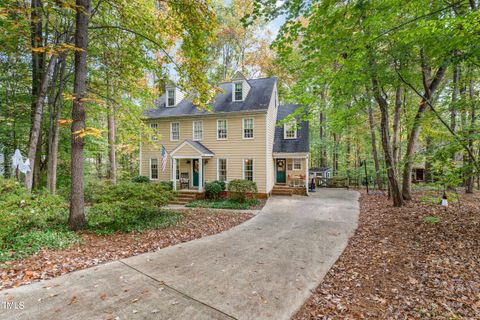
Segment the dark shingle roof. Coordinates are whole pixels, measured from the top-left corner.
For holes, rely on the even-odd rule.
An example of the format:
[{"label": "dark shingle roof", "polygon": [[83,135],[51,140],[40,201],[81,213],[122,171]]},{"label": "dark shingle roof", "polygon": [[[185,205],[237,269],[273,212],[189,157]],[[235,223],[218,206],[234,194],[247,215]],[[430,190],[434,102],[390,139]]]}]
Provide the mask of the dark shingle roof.
[{"label": "dark shingle roof", "polygon": [[204,154],[210,154],[214,155],[214,152],[213,152],[206,147],[201,143],[200,142],[188,139],[185,141],[187,141],[196,148]]},{"label": "dark shingle roof", "polygon": [[[300,153],[309,152],[309,127],[308,122],[304,121],[300,121],[297,116],[297,139],[284,139],[284,130],[283,125],[279,126],[277,125],[275,129],[275,136],[274,141],[273,152],[280,153]],[[279,106],[277,117],[277,124],[295,111],[300,105],[283,105]]]},{"label": "dark shingle roof", "polygon": [[[223,93],[218,94],[212,104],[212,113],[238,112],[247,111],[266,111],[268,107],[276,82],[276,78],[271,78],[253,79],[247,80],[251,87],[245,101],[232,102],[232,82],[223,83],[219,85],[223,90]],[[198,115],[209,114],[206,110],[198,110],[193,104],[191,98],[187,97],[174,107],[166,107],[165,102],[165,95],[162,95],[155,103],[154,107],[148,109],[143,112],[143,116],[150,118],[155,118]]]}]

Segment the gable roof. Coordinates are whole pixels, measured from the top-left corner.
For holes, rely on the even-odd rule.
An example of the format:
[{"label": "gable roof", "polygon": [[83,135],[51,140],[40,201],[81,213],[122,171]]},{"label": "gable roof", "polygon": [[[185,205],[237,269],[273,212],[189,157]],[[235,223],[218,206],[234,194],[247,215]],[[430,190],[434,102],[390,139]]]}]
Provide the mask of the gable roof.
[{"label": "gable roof", "polygon": [[206,147],[201,143],[197,141],[189,140],[191,139],[186,139],[181,143],[173,150],[170,153],[172,156],[177,152],[181,150],[185,145],[189,145],[199,153],[199,155],[204,156],[213,156],[214,154],[213,152]]},{"label": "gable roof", "polygon": [[167,117],[189,116],[204,115],[215,113],[244,112],[251,111],[267,111],[270,101],[277,79],[273,77],[269,78],[253,79],[247,81],[251,87],[245,101],[232,101],[232,82],[226,82],[219,85],[223,92],[218,94],[215,99],[211,104],[211,112],[203,110],[198,110],[192,102],[191,96],[186,98],[180,102],[174,107],[166,107],[166,98],[165,94],[155,101],[154,106],[144,111],[143,116],[151,119]]},{"label": "gable roof", "polygon": [[[273,153],[298,153],[309,152],[309,123],[306,121],[300,121],[296,116],[297,122],[297,139],[284,139],[284,129],[283,125],[275,127],[275,133],[273,149]],[[278,107],[277,120],[277,124],[291,114],[298,108],[302,105],[297,104],[292,105],[282,105]]]}]

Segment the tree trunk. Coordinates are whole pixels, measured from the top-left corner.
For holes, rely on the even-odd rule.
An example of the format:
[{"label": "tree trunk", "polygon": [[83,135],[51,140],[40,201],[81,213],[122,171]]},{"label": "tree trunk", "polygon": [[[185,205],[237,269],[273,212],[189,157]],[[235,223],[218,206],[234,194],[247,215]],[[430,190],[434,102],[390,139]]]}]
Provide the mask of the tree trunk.
[{"label": "tree trunk", "polygon": [[388,118],[388,102],[382,95],[379,84],[377,79],[373,78],[372,81],[373,92],[375,99],[380,107],[381,115],[381,135],[382,145],[384,152],[385,161],[391,196],[393,200],[393,205],[396,207],[400,207],[404,205],[403,200],[399,184],[396,176],[396,172],[394,164],[393,155],[392,148],[391,150],[388,128],[389,123]]},{"label": "tree trunk", "polygon": [[90,12],[91,0],[76,0],[76,5],[77,9],[76,16],[75,45],[77,49],[75,53],[74,92],[74,97],[72,112],[71,143],[71,194],[69,224],[70,228],[74,230],[79,230],[85,225],[84,200],[84,138],[80,134],[85,128],[86,112],[82,99],[84,98],[87,84],[87,58],[88,36],[88,27]]},{"label": "tree trunk", "polygon": [[[471,109],[470,120],[470,128],[468,138],[468,143],[470,150],[474,150],[474,136],[476,133],[476,106],[473,80],[470,77],[469,86],[469,100]],[[469,157],[468,165],[471,169],[470,168],[471,173],[467,176],[465,192],[471,195],[474,191],[475,175],[473,172],[475,170],[473,160]],[[480,187],[480,179],[478,182]]]},{"label": "tree trunk", "polygon": [[320,115],[320,167],[325,168],[327,167],[327,154],[325,136],[326,138],[325,131],[325,116],[323,112],[321,112]]},{"label": "tree trunk", "polygon": [[[117,173],[116,150],[116,133],[115,114],[115,110],[114,105],[110,102],[108,113],[108,133],[109,155],[109,166],[110,164],[109,171],[110,179],[113,184],[117,184]],[[107,89],[110,93],[110,84],[107,79]]]},{"label": "tree trunk", "polygon": [[333,134],[333,138],[334,144],[333,149],[332,164],[332,168],[333,176],[339,175],[338,174],[338,140],[339,140],[338,136],[334,131]]},{"label": "tree trunk", "polygon": [[380,170],[380,165],[378,157],[377,146],[375,128],[373,115],[373,111],[371,106],[369,102],[368,109],[369,123],[371,136],[372,152],[373,155],[376,174],[376,179],[377,185],[380,190],[383,190],[383,185]]},{"label": "tree trunk", "polygon": [[49,146],[49,150],[47,164],[47,188],[52,194],[56,194],[57,169],[58,157],[58,148],[60,132],[60,125],[59,123],[61,116],[63,100],[63,92],[65,84],[66,62],[66,56],[63,52],[60,57],[60,74],[59,87],[56,95],[54,100],[54,104],[55,116],[53,120],[52,127],[52,134],[51,141]]},{"label": "tree trunk", "polygon": [[34,173],[33,169],[35,168],[34,163],[37,153],[37,149],[41,127],[44,103],[48,87],[53,69],[56,63],[57,57],[56,55],[52,55],[47,70],[44,75],[40,88],[40,90],[37,101],[35,105],[35,110],[31,132],[28,150],[27,157],[30,161],[32,169],[26,173],[25,182],[25,186],[30,193],[32,189]]},{"label": "tree trunk", "polygon": [[397,169],[399,164],[400,152],[400,121],[402,106],[402,97],[403,89],[400,85],[396,88],[395,103],[394,115],[393,124],[393,135],[392,139],[393,153],[393,159],[395,168]]},{"label": "tree trunk", "polygon": [[444,77],[447,69],[446,64],[439,67],[433,80],[431,80],[431,68],[426,65],[425,60],[422,53],[422,71],[424,91],[424,98],[422,98],[414,120],[414,123],[410,133],[407,148],[404,159],[405,163],[403,172],[402,195],[405,200],[412,200],[411,191],[411,181],[412,183],[411,175],[413,164],[413,159],[416,149],[416,144],[418,140],[421,129],[421,124],[425,112],[428,106],[427,100],[429,103],[435,91]]}]

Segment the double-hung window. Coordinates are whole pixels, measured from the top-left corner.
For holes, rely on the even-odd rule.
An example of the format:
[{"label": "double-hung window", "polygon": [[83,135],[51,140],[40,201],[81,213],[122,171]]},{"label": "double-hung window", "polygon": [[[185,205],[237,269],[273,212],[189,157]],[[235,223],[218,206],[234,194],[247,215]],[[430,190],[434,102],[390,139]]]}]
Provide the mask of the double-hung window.
[{"label": "double-hung window", "polygon": [[254,168],[253,159],[244,159],[243,168],[243,176],[245,180],[248,180],[253,181],[253,174]]},{"label": "double-hung window", "polygon": [[289,122],[284,124],[284,138],[287,139],[296,139],[297,137],[297,129],[296,120],[293,120]]},{"label": "double-hung window", "polygon": [[254,137],[254,119],[252,118],[247,118],[243,119],[243,138],[246,139],[253,139]]},{"label": "double-hung window", "polygon": [[171,122],[170,124],[171,128],[170,135],[170,140],[173,141],[177,141],[179,140],[180,132],[180,123],[178,122]]},{"label": "double-hung window", "polygon": [[235,101],[242,101],[243,99],[243,86],[242,82],[236,82],[234,85],[235,91],[234,93],[235,97]]},{"label": "double-hung window", "polygon": [[203,138],[203,121],[193,121],[193,140],[197,140],[196,141],[204,139]]},{"label": "double-hung window", "polygon": [[150,123],[150,127],[152,130],[152,134],[150,135],[150,139],[154,141],[157,141],[158,139],[157,135],[158,133],[158,123]]},{"label": "double-hung window", "polygon": [[222,181],[227,181],[227,159],[221,158],[219,158],[218,160],[218,164],[217,168],[218,170],[217,176],[217,180]]},{"label": "double-hung window", "polygon": [[218,121],[217,119],[217,139],[220,140],[226,140],[228,135],[227,128],[227,120],[223,119],[219,119]]},{"label": "double-hung window", "polygon": [[175,104],[175,89],[168,89],[167,92],[167,107],[173,107]]},{"label": "double-hung window", "polygon": [[301,170],[302,168],[302,163],[301,159],[293,159],[293,170]]},{"label": "double-hung window", "polygon": [[158,178],[158,159],[156,158],[151,158],[150,161],[150,179],[153,180],[157,180]]}]

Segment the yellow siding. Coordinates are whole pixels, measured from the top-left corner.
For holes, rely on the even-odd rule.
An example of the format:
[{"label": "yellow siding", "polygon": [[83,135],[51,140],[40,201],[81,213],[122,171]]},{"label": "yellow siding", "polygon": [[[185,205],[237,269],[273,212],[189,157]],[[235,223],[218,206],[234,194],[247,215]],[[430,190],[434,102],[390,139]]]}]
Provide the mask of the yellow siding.
[{"label": "yellow siding", "polygon": [[[267,163],[271,166],[272,158],[267,159],[267,146],[266,113],[258,113],[252,114],[242,113],[244,114],[215,115],[149,120],[149,122],[155,122],[159,124],[158,130],[160,137],[158,141],[152,142],[143,142],[142,147],[141,175],[149,176],[149,162],[151,157],[158,157],[161,169],[161,147],[163,143],[169,153],[186,139],[193,139],[193,120],[203,120],[203,138],[200,142],[208,148],[216,155],[212,158],[207,160],[204,171],[205,181],[217,180],[217,158],[227,158],[227,181],[243,178],[243,159],[254,159],[254,180],[257,184],[259,192],[263,193],[267,192]],[[243,139],[242,118],[254,118],[254,139]],[[227,119],[228,135],[227,140],[217,140],[217,119]],[[170,141],[170,122],[180,122],[180,141]],[[166,173],[159,172],[159,180],[170,180],[171,161],[168,161]]]},{"label": "yellow siding", "polygon": [[277,90],[276,85],[275,85],[270,102],[266,118],[266,128],[265,126],[266,134],[266,161],[267,165],[266,170],[266,189],[268,194],[272,190],[275,180],[275,168],[273,156],[273,148],[276,122],[278,109]]},{"label": "yellow siding", "polygon": [[199,151],[194,148],[190,145],[188,144],[184,144],[175,154],[175,156],[179,156],[184,157],[186,156],[197,157],[200,155]]}]

